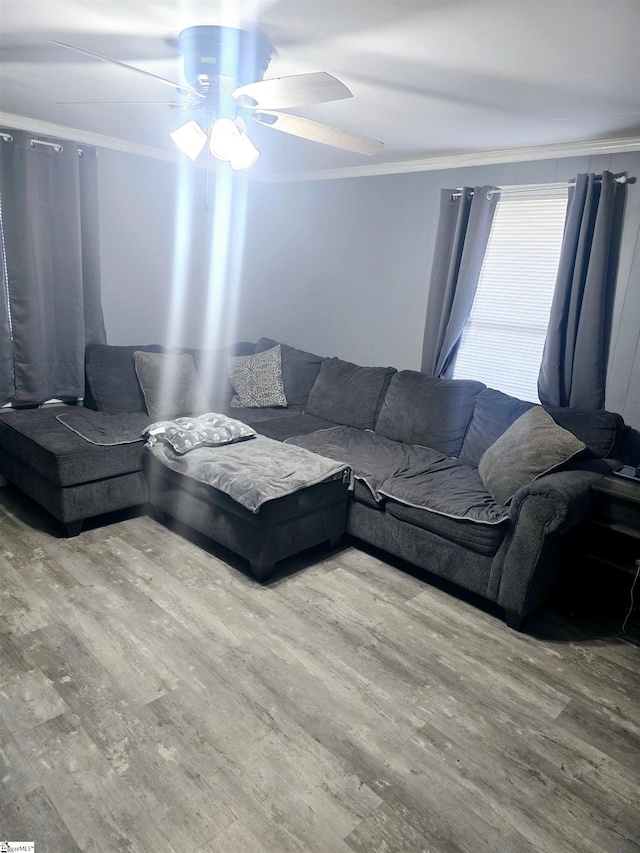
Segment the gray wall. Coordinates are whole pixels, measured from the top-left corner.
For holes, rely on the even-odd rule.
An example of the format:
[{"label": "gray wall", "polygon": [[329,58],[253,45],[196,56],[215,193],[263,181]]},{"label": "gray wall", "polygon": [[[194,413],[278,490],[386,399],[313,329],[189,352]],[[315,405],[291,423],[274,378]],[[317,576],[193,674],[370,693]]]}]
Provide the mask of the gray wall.
[{"label": "gray wall", "polygon": [[[578,172],[625,171],[640,178],[640,153],[562,159],[376,177],[287,184],[250,184],[238,183],[233,193],[235,208],[232,218],[227,215],[230,188],[221,180],[216,184],[218,217],[203,214],[203,174],[197,171],[195,190],[175,165],[111,151],[100,151],[101,230],[103,293],[108,338],[111,343],[161,342],[178,345],[215,346],[265,335],[323,354],[336,355],[361,364],[390,364],[400,368],[420,368],[424,323],[441,188],[485,184],[507,185],[568,180]],[[640,183],[629,186],[614,318],[607,407],[622,413],[628,422],[640,428]]]},{"label": "gray wall", "polygon": [[[627,171],[640,179],[640,152],[474,167],[391,176],[258,186],[253,189],[250,213],[251,251],[246,258],[240,317],[243,337],[253,338],[262,334],[325,354],[337,355],[361,364],[391,364],[399,368],[420,369],[431,260],[434,249],[441,188],[490,184],[509,185],[566,181],[580,172]],[[640,427],[640,182],[629,185],[615,308],[608,386],[607,407],[623,414],[628,422]]]},{"label": "gray wall", "polygon": [[[102,295],[108,343],[112,344],[159,343],[169,346],[222,346],[238,339],[238,332],[228,316],[235,313],[234,304],[242,272],[245,182],[237,181],[233,189],[224,181],[211,180],[211,213],[205,213],[205,173],[186,162],[182,165],[101,148],[98,155],[99,174]],[[233,197],[233,215],[227,216],[227,201]],[[221,217],[214,214],[215,208],[225,211]]]}]

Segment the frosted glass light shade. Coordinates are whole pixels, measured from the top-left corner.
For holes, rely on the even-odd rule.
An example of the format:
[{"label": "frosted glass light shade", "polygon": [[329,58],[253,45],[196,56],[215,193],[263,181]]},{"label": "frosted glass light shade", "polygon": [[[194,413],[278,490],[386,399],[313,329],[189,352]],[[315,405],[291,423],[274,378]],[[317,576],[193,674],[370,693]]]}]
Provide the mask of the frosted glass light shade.
[{"label": "frosted glass light shade", "polygon": [[210,143],[211,153],[218,159],[229,162],[233,170],[240,170],[251,166],[259,158],[259,153],[243,129],[244,123],[239,127],[237,123],[228,118],[222,118],[214,122],[211,132]]},{"label": "frosted glass light shade", "polygon": [[241,132],[237,141],[235,150],[230,160],[230,165],[233,170],[241,170],[247,168],[255,163],[259,157],[259,152],[253,144],[246,133]]},{"label": "frosted glass light shade", "polygon": [[207,142],[207,135],[195,120],[191,120],[170,133],[170,136],[181,151],[193,161],[195,162],[203,149]]}]

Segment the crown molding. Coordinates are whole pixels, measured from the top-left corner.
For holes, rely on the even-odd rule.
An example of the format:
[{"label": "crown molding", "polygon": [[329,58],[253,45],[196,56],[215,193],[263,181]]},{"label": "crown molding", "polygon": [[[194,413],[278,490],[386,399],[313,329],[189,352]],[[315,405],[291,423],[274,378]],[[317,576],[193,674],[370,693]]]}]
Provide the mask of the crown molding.
[{"label": "crown molding", "polygon": [[[451,154],[428,158],[333,169],[265,175],[248,175],[252,181],[263,183],[287,183],[388,175],[528,161],[640,151],[640,137],[617,138],[485,151],[463,154]],[[177,163],[182,160],[180,154],[108,136],[93,133],[0,111],[0,126],[71,140],[75,142],[169,162]]]},{"label": "crown molding", "polygon": [[430,158],[335,169],[256,176],[254,180],[264,183],[281,183],[324,180],[387,175],[468,167],[549,159],[640,151],[640,137],[620,138],[545,145],[522,148],[503,149],[463,154],[453,154]]},{"label": "crown molding", "polygon": [[28,132],[70,140],[74,142],[171,162],[178,162],[180,158],[179,154],[135,143],[116,138],[79,130],[74,128],[54,124],[4,112],[0,112],[0,125],[8,129],[24,130]]}]

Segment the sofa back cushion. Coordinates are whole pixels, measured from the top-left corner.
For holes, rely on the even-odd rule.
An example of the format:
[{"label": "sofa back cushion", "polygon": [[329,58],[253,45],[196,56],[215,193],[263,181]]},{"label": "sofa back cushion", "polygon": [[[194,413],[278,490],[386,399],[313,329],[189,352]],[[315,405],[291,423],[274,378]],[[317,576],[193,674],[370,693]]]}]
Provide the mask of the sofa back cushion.
[{"label": "sofa back cushion", "polygon": [[255,350],[255,343],[243,341],[220,349],[199,349],[179,348],[171,349],[170,353],[187,354],[192,356],[204,392],[209,402],[210,410],[216,412],[225,410],[234,394],[228,371],[228,357],[233,356],[241,356],[253,354]]},{"label": "sofa back cushion", "polygon": [[[471,421],[463,442],[459,459],[467,464],[477,467],[484,453],[522,414],[533,407],[533,403],[524,401],[493,389],[485,389],[478,396]],[[623,430],[624,422],[620,415],[606,411],[584,411],[568,408],[543,406],[558,425],[570,432],[586,445],[580,458],[605,458],[612,455]]]},{"label": "sofa back cushion", "polygon": [[411,370],[398,372],[393,378],[383,402],[375,431],[393,440],[429,447],[448,456],[457,456],[470,421],[477,395],[485,386],[481,383],[470,380],[449,380]]},{"label": "sofa back cushion", "polygon": [[520,416],[533,407],[533,403],[524,401],[490,388],[486,388],[478,394],[472,416],[459,455],[460,461],[477,468],[484,453]]},{"label": "sofa back cushion", "polygon": [[580,458],[605,458],[615,455],[616,447],[624,431],[624,419],[618,414],[602,410],[585,411],[568,408],[545,406],[543,408],[548,412],[557,424],[570,432],[586,445],[585,449]]},{"label": "sofa back cushion", "polygon": [[362,367],[335,357],[323,359],[320,370],[309,395],[306,409],[308,413],[332,422],[362,429],[374,429],[380,405],[391,378],[397,371],[393,367]]},{"label": "sofa back cushion", "polygon": [[160,345],[138,346],[115,346],[103,344],[91,344],[85,350],[85,407],[108,413],[133,412],[147,412],[145,401],[135,369],[134,353],[138,351],[156,353],[162,353],[166,350]]},{"label": "sofa back cushion", "polygon": [[[297,349],[285,344],[281,344],[282,377],[285,393],[289,407],[296,406],[306,406],[310,392],[319,374],[323,357]],[[270,349],[278,345],[277,341],[262,337],[255,346],[255,352],[259,353]]]}]

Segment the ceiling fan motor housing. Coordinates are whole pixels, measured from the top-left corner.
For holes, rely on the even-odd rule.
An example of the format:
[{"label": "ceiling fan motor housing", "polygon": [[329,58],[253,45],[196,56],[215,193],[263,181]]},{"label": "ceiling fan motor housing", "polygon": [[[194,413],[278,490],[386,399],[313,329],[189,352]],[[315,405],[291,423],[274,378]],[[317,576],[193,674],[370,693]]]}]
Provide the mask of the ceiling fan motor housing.
[{"label": "ceiling fan motor housing", "polygon": [[268,38],[260,30],[243,30],[219,26],[195,26],[183,30],[179,35],[179,47],[184,59],[184,75],[188,83],[203,94],[217,93],[230,95],[237,87],[250,83],[262,80],[270,61],[274,48]]}]

